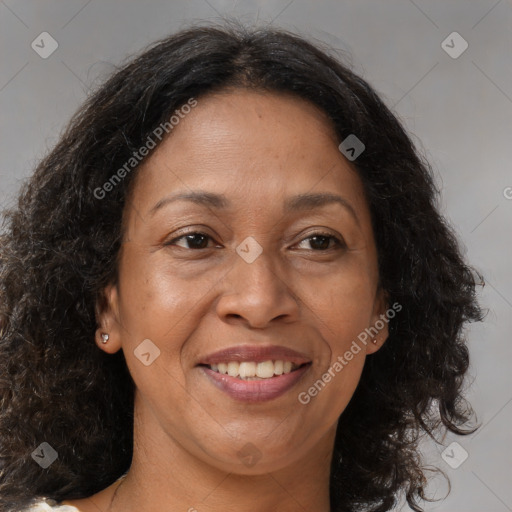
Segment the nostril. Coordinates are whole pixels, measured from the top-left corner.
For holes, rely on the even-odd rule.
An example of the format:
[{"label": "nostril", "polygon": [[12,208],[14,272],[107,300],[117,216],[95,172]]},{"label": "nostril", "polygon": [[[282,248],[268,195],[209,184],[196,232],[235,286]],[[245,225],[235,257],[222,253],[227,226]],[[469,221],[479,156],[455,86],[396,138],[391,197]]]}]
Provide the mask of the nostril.
[{"label": "nostril", "polygon": [[237,314],[228,314],[227,317],[229,318],[233,318],[238,319],[242,318],[241,315]]}]

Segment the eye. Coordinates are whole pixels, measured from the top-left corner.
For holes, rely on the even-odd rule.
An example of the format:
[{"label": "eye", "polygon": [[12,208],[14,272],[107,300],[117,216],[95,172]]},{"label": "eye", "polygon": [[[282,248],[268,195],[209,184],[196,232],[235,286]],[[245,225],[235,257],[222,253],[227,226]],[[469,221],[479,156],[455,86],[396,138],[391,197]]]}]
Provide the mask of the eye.
[{"label": "eye", "polygon": [[[166,246],[177,245],[186,249],[204,249],[208,248],[208,240],[213,240],[210,236],[204,233],[200,232],[190,232],[175,238],[164,244]],[[181,240],[184,240],[185,246],[176,243]]]},{"label": "eye", "polygon": [[[187,249],[194,249],[199,250],[208,248],[208,241],[213,240],[212,237],[205,233],[201,232],[189,232],[175,238],[164,244],[166,246],[175,245]],[[344,247],[346,245],[340,239],[331,234],[319,232],[311,235],[304,239],[298,244],[299,246],[309,240],[310,246],[310,250],[325,252],[331,249],[336,249]],[[183,241],[181,245],[177,242]]]},{"label": "eye", "polygon": [[[319,232],[318,233],[314,233],[301,241],[298,245],[300,245],[305,242],[309,241],[311,250],[318,251],[326,251],[332,249],[337,249],[341,248],[345,246],[344,242],[343,242],[332,234]],[[330,246],[331,242],[333,242],[333,246]]]}]

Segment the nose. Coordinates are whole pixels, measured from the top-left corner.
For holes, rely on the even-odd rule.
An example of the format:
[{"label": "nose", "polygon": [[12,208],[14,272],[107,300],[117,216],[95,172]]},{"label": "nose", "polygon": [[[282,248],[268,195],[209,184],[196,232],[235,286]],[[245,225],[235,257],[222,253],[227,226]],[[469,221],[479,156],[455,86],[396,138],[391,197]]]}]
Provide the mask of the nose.
[{"label": "nose", "polygon": [[220,318],[226,322],[232,322],[236,319],[246,322],[250,327],[262,329],[269,325],[273,321],[293,322],[298,319],[300,308],[298,298],[292,289],[289,279],[282,275],[268,256],[264,250],[255,261],[249,263],[236,254],[234,266],[222,281],[222,286],[225,292],[217,302],[216,311]]}]

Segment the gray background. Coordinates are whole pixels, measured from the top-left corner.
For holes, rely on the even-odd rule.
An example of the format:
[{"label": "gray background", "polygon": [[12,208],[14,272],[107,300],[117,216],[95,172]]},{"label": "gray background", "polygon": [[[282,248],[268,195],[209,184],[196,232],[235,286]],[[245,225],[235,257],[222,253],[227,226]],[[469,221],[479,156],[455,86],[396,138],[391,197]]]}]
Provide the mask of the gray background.
[{"label": "gray background", "polygon": [[[1,126],[0,207],[13,203],[22,179],[30,174],[36,163],[56,141],[67,120],[84,99],[89,88],[107,76],[113,66],[156,39],[197,22],[229,14],[250,22],[272,23],[325,42],[351,54],[353,69],[370,82],[409,130],[416,144],[432,165],[442,190],[441,208],[459,234],[470,262],[485,275],[486,285],[481,291],[482,304],[490,310],[485,322],[468,328],[472,358],[472,382],[467,394],[484,428],[469,437],[447,436],[442,447],[426,440],[422,447],[428,463],[441,467],[452,480],[452,493],[444,502],[425,505],[427,511],[474,512],[512,512],[511,462],[512,458],[512,380],[510,368],[512,344],[509,338],[512,313],[511,232],[512,202],[511,141],[512,125],[512,0],[445,1],[407,0],[321,1],[291,0],[234,1],[230,0],[157,1],[85,0],[0,0],[0,92]],[[49,32],[60,46],[49,58],[43,60],[30,46],[43,31]],[[457,469],[451,468],[440,454],[454,440],[470,455]],[[470,44],[458,58],[451,58],[440,44],[455,30]],[[447,486],[436,477],[428,488],[441,497]],[[457,447],[450,460],[459,457],[462,450]],[[457,49],[462,47],[448,38],[448,44]]]}]

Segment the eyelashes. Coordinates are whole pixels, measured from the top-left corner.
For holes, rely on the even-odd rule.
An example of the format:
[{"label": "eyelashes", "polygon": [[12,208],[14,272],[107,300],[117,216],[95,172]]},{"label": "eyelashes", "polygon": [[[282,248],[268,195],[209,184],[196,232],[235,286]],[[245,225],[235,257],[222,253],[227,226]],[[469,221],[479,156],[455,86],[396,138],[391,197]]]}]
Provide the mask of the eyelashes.
[{"label": "eyelashes", "polygon": [[[305,241],[310,240],[314,240],[314,243],[321,241],[325,242],[327,239],[327,248],[320,251],[322,252],[333,249],[343,248],[346,245],[340,239],[333,235],[328,233],[319,232],[315,232],[302,240],[300,244]],[[331,240],[333,243],[333,248],[329,247]]]},{"label": "eyelashes", "polygon": [[[326,252],[339,249],[346,247],[345,242],[330,233],[320,232],[314,232],[304,238],[297,244],[295,246],[305,243],[309,243],[311,248],[307,249],[314,252]],[[208,249],[208,241],[213,239],[211,236],[203,232],[197,231],[191,231],[193,232],[185,233],[165,243],[164,246],[174,246],[195,251]],[[183,240],[186,247],[179,245],[176,243]],[[316,249],[312,247],[316,245]]]},{"label": "eyelashes", "polygon": [[[165,246],[169,246],[176,245],[176,242],[185,239],[187,244],[193,237],[198,236],[202,237],[203,240],[208,239],[213,240],[213,238],[206,234],[201,232],[190,232],[175,238],[164,244]],[[196,250],[209,248],[207,247],[184,247],[182,248]]]}]

